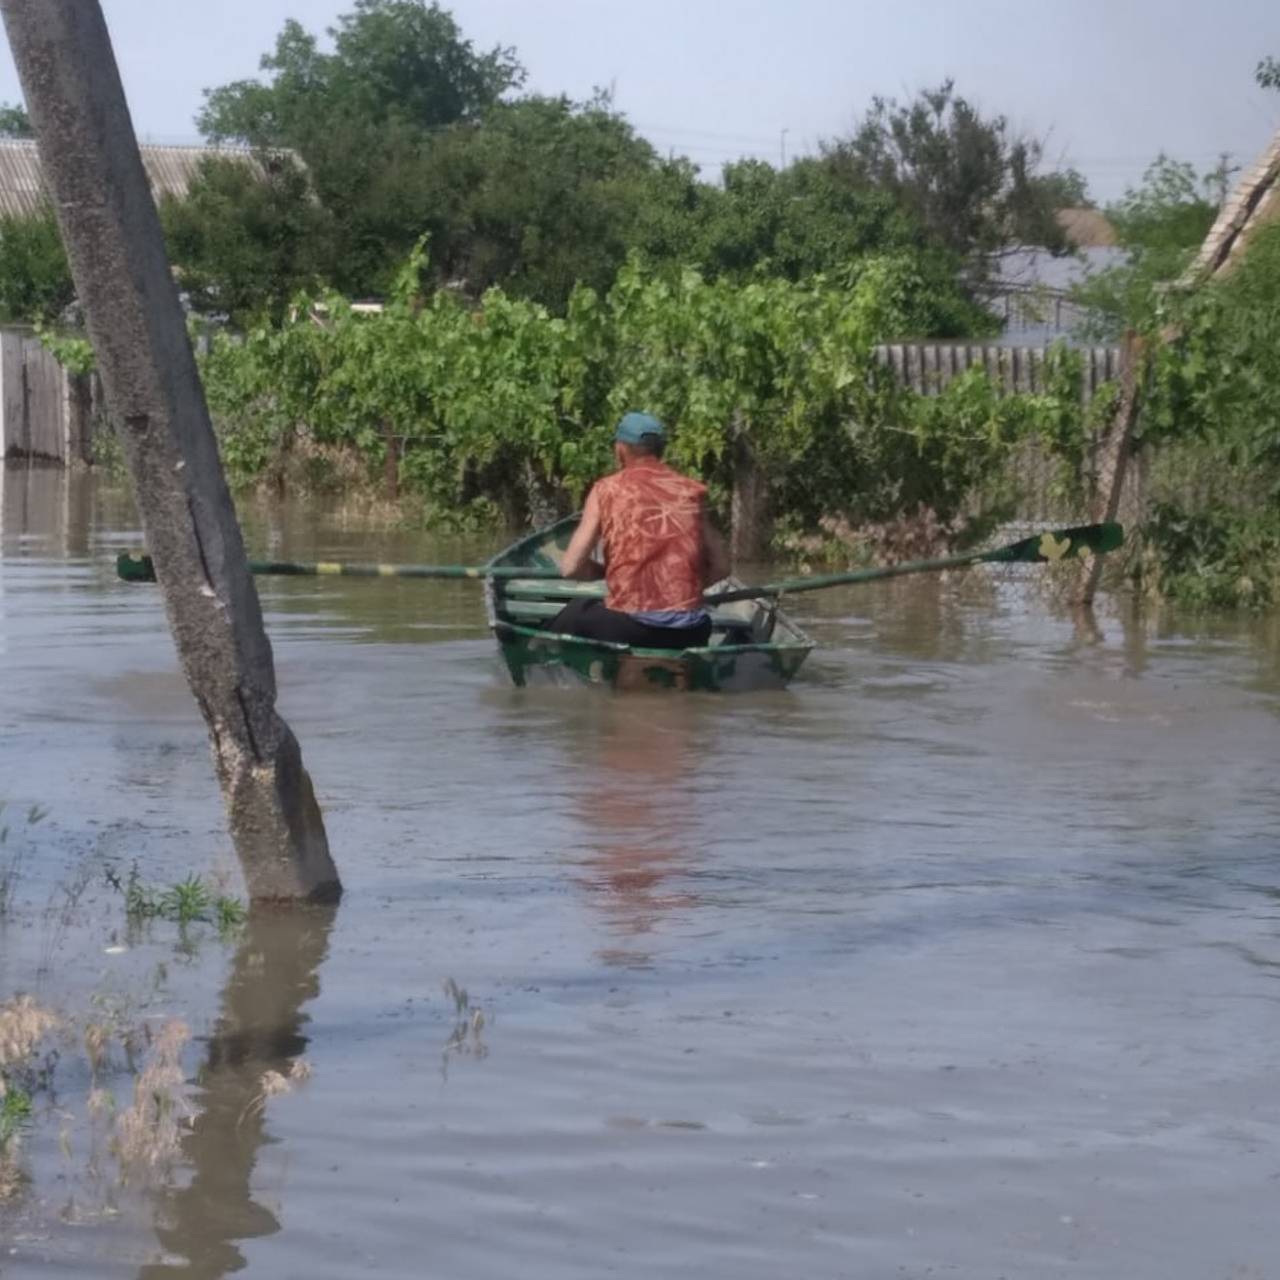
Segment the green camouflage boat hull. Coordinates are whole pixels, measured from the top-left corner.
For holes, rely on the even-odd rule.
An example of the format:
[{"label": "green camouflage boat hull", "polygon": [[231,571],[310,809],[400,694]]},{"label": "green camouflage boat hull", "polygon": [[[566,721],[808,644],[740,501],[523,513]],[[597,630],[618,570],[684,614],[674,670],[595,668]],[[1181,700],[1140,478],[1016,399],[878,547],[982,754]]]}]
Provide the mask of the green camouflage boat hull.
[{"label": "green camouflage boat hull", "polygon": [[[747,600],[712,610],[713,633],[706,646],[679,651],[644,649],[556,633],[545,626],[570,600],[585,595],[603,595],[603,584],[538,578],[485,578],[487,616],[514,684],[600,685],[620,689],[664,689],[717,692],[785,687],[813,649],[813,641],[770,602]],[[579,518],[573,516],[523,539],[493,558],[488,567],[557,568]],[[739,586],[735,579],[726,579],[717,590]]]}]

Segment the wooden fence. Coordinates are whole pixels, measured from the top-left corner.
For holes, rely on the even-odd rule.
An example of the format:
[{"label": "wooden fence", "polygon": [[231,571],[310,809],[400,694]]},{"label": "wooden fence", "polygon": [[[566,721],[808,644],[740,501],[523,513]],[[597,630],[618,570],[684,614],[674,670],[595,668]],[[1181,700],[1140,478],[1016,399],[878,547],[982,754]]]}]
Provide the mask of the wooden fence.
[{"label": "wooden fence", "polygon": [[[1006,394],[1048,392],[1048,361],[1053,347],[1049,344],[1032,346],[950,343],[901,343],[877,347],[876,358],[892,370],[899,381],[922,395],[937,395],[953,379],[970,368],[980,368]],[[1000,481],[1017,495],[1014,520],[1028,524],[1065,523],[1089,517],[1087,511],[1075,507],[1065,494],[1059,464],[1036,440],[1029,440],[1015,450]],[[1087,403],[1105,383],[1120,381],[1123,365],[1121,346],[1076,347],[1083,359],[1082,400]],[[1141,506],[1142,469],[1134,468],[1128,478],[1127,509]],[[1090,448],[1088,466],[1092,472],[1094,449]]]},{"label": "wooden fence", "polygon": [[[937,394],[958,375],[972,368],[980,368],[1007,393],[1036,393],[1048,390],[1048,361],[1054,346],[979,345],[960,343],[898,343],[878,346],[875,350],[877,360],[892,370],[900,382],[921,394]],[[1103,383],[1118,381],[1121,368],[1121,348],[1117,346],[1089,346],[1078,348],[1084,363],[1082,394],[1087,401]]]},{"label": "wooden fence", "polygon": [[102,398],[97,377],[70,375],[28,330],[0,329],[0,458],[19,458],[69,464],[92,461],[92,425]]}]

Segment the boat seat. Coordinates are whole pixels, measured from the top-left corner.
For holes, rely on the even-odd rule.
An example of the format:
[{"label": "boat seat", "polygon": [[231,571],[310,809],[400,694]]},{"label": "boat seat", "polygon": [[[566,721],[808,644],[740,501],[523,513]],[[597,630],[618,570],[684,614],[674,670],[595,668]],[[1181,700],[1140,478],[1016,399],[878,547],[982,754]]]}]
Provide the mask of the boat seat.
[{"label": "boat seat", "polygon": [[568,600],[580,597],[603,596],[605,588],[603,581],[585,581],[561,579],[532,579],[510,578],[503,583],[504,595],[514,599],[539,599]]},{"label": "boat seat", "polygon": [[[500,612],[506,614],[512,622],[536,625],[557,615],[564,606],[557,600],[528,600],[508,599],[500,605]],[[729,610],[710,610],[713,628],[717,633],[729,630],[751,630],[751,624]]]}]

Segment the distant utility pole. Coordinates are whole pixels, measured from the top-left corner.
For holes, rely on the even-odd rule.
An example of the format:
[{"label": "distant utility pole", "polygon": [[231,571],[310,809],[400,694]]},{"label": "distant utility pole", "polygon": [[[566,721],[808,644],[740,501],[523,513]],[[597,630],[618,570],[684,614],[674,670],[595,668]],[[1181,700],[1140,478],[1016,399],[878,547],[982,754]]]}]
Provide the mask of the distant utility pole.
[{"label": "distant utility pole", "polygon": [[1216,168],[1206,175],[1205,184],[1216,187],[1218,196],[1218,204],[1220,208],[1226,204],[1230,191],[1231,180],[1240,170],[1240,166],[1231,164],[1232,154],[1228,150],[1219,153],[1219,162]]},{"label": "distant utility pole", "polygon": [[99,0],[0,0],[5,27],[31,118],[42,167],[89,329],[108,404],[119,435],[181,664],[208,727],[230,828],[251,900],[334,899],[340,890],[322,819],[296,738],[277,711],[273,658],[165,248],[162,230],[143,166]]},{"label": "distant utility pole", "polygon": [[786,139],[789,132],[789,128],[783,127],[780,133],[780,169],[785,170],[787,162],[786,153]]}]

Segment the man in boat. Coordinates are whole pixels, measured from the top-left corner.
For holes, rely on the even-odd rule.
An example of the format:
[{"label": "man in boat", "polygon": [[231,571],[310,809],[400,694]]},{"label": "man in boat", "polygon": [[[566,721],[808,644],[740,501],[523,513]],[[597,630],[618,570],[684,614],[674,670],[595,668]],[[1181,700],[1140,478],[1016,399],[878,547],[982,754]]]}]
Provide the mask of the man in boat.
[{"label": "man in boat", "polygon": [[[638,647],[679,650],[707,644],[713,625],[703,603],[703,591],[729,573],[725,546],[706,513],[706,486],[673,470],[662,461],[667,436],[663,424],[649,413],[631,412],[616,427],[614,449],[618,470],[598,481],[589,492],[581,520],[560,563],[563,577],[587,580],[605,578],[607,596],[576,599],[547,624],[547,630]],[[592,557],[598,544],[603,548],[603,566]]]}]

